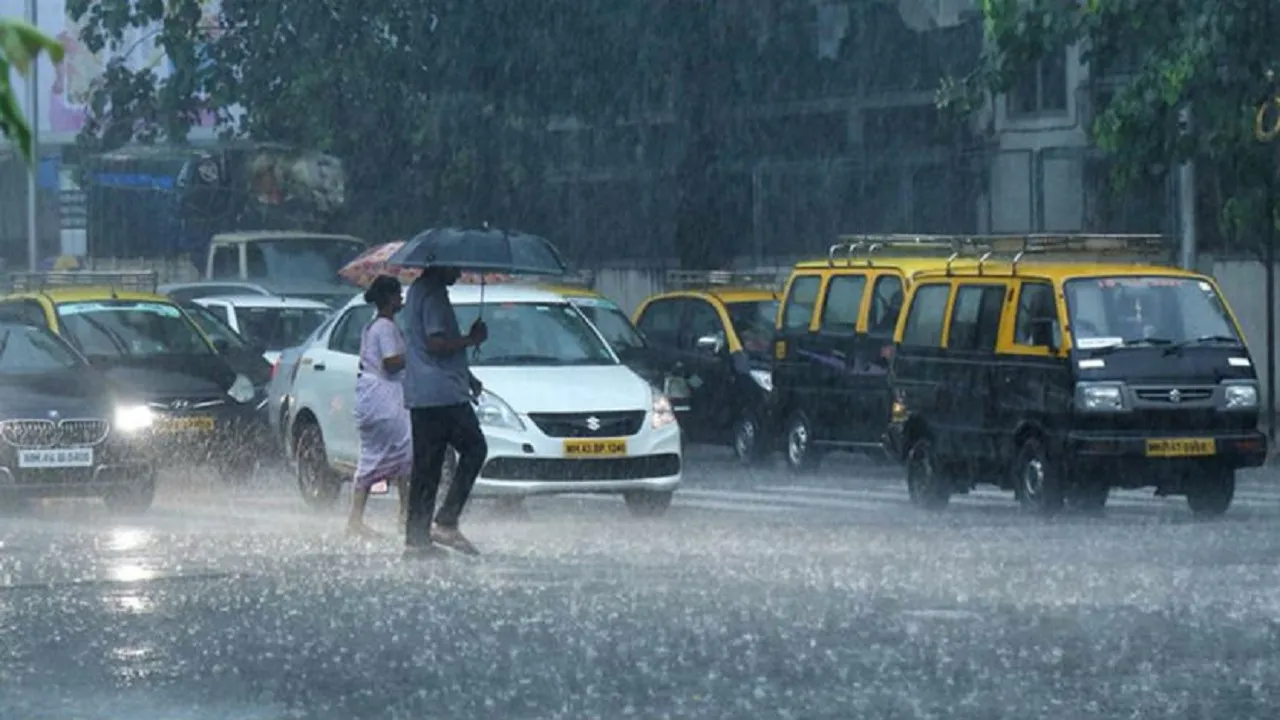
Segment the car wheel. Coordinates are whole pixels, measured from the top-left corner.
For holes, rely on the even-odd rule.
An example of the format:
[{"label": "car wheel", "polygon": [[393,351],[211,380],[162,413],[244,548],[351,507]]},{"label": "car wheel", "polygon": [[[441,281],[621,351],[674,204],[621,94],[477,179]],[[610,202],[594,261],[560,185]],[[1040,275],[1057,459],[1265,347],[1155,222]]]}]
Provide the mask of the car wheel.
[{"label": "car wheel", "polygon": [[915,440],[908,452],[906,460],[906,479],[909,498],[912,504],[925,510],[942,510],[948,506],[952,493],[951,482],[940,469],[931,441],[926,437]]},{"label": "car wheel", "polygon": [[812,447],[813,432],[807,416],[801,412],[793,414],[787,424],[786,441],[786,461],[789,468],[794,472],[800,473],[812,471],[816,468],[819,462],[819,457]]},{"label": "car wheel", "polygon": [[1189,506],[1195,516],[1208,518],[1221,516],[1228,510],[1233,500],[1236,483],[1235,471],[1229,470],[1217,470],[1210,473],[1198,482],[1187,487],[1186,498]]},{"label": "car wheel", "polygon": [[765,449],[767,445],[763,436],[764,429],[754,413],[746,412],[735,423],[733,429],[733,447],[735,455],[739,462],[747,466],[755,466],[762,462],[766,454]]},{"label": "car wheel", "polygon": [[103,502],[108,509],[114,512],[124,514],[139,514],[144,513],[150,509],[154,500],[156,489],[156,474],[154,471],[144,478],[132,483],[111,488],[103,495]]},{"label": "car wheel", "polygon": [[1065,501],[1061,474],[1050,460],[1046,448],[1038,438],[1032,437],[1024,441],[1020,448],[1014,468],[1015,475],[1014,479],[1015,495],[1025,510],[1041,515],[1054,515],[1063,508]]},{"label": "car wheel", "polygon": [[329,467],[322,435],[319,425],[308,423],[300,429],[296,443],[296,478],[303,501],[309,506],[316,509],[326,509],[332,507],[338,499],[341,491],[341,480]]},{"label": "car wheel", "polygon": [[642,491],[624,493],[624,498],[627,506],[632,515],[639,517],[657,517],[665,513],[671,505],[674,492]]}]

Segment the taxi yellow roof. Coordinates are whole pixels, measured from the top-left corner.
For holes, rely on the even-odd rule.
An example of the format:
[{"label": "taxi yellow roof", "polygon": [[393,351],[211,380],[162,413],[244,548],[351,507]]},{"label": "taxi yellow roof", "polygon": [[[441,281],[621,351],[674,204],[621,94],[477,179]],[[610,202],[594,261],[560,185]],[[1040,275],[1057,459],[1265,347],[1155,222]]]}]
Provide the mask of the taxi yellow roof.
[{"label": "taxi yellow roof", "polygon": [[114,290],[107,286],[78,286],[76,287],[56,287],[41,291],[27,291],[11,294],[7,297],[33,299],[46,298],[56,304],[76,302],[118,300],[133,302],[157,302],[167,304],[173,304],[172,300],[162,295],[144,292],[121,290]]},{"label": "taxi yellow roof", "polygon": [[730,304],[744,302],[763,302],[775,300],[780,295],[778,291],[759,288],[751,288],[726,286],[724,287],[712,287],[690,288],[669,291],[655,294],[651,299],[663,297],[693,296],[698,297],[712,297],[725,304]]},{"label": "taxi yellow roof", "polygon": [[[988,262],[983,264],[981,274],[996,277],[1015,275],[1021,277],[1032,277],[1053,280],[1118,276],[1155,275],[1193,279],[1206,278],[1203,274],[1178,268],[1152,264],[1108,262],[1046,261],[1032,259],[1020,261],[1015,269],[1010,261]],[[962,265],[958,262],[953,264],[951,271],[952,276],[972,277],[979,275],[976,261]],[[933,268],[921,273],[917,277],[945,277],[947,273],[945,267]]]}]

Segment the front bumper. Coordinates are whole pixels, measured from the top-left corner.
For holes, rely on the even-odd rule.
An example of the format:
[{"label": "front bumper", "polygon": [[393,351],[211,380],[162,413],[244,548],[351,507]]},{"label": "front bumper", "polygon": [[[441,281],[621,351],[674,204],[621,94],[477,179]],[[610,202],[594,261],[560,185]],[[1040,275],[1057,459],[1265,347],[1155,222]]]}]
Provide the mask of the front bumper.
[{"label": "front bumper", "polygon": [[[126,487],[151,478],[155,466],[126,443],[107,442],[88,447],[93,453],[92,464],[84,467],[52,467],[30,468],[22,467],[19,459],[20,449],[5,444],[0,452],[0,493],[37,497],[69,497],[98,496],[113,488]],[[80,452],[87,448],[76,448]]]},{"label": "front bumper", "polygon": [[211,461],[231,461],[268,456],[279,451],[279,446],[273,443],[267,414],[256,402],[240,404],[226,404],[216,407],[179,412],[169,411],[156,411],[153,427],[139,436],[138,443],[150,460],[159,466],[164,467]]},{"label": "front bumper", "polygon": [[[1268,447],[1266,435],[1256,430],[1243,431],[1164,434],[1121,434],[1103,431],[1089,432],[1068,432],[1063,439],[1063,457],[1070,458],[1073,464],[1082,466],[1123,464],[1136,467],[1149,466],[1166,467],[1180,463],[1211,464],[1232,469],[1262,466],[1266,462]],[[1193,448],[1187,441],[1198,441],[1202,448]],[[1161,447],[1149,448],[1154,440]]]},{"label": "front bumper", "polygon": [[598,458],[565,457],[564,439],[544,435],[527,417],[521,416],[525,431],[503,428],[483,427],[488,445],[488,456],[472,492],[477,496],[515,496],[578,493],[621,493],[638,491],[669,492],[676,490],[681,483],[683,468],[681,433],[677,422],[653,429],[647,416],[638,434],[626,438],[627,452],[625,456]]}]

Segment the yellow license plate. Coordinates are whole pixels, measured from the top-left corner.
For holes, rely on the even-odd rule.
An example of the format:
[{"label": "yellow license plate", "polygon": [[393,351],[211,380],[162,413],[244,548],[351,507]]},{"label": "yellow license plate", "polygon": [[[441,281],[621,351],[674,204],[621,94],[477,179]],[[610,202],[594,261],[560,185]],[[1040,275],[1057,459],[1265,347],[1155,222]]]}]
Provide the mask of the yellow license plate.
[{"label": "yellow license plate", "polygon": [[207,416],[168,418],[157,424],[159,429],[166,432],[210,432],[214,430],[215,426],[214,418]]},{"label": "yellow license plate", "polygon": [[1216,441],[1211,438],[1164,438],[1160,439],[1147,439],[1146,444],[1146,455],[1153,457],[1175,457],[1208,456],[1216,454]]},{"label": "yellow license plate", "polygon": [[563,441],[564,456],[572,458],[581,457],[608,457],[625,456],[627,452],[627,443],[625,439],[615,438],[605,438],[603,439],[567,439]]}]

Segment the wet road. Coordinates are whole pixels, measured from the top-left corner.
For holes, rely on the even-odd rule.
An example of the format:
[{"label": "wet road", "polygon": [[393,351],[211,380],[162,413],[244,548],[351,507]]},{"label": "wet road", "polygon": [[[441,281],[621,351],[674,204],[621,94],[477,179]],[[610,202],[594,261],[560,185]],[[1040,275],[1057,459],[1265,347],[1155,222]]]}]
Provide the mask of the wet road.
[{"label": "wet road", "polygon": [[[340,514],[306,513],[282,485],[235,492],[175,480],[153,513],[137,521],[116,521],[92,503],[49,503],[29,517],[0,518],[0,720],[319,718],[981,718],[1280,717],[1280,477],[1259,474],[1243,484],[1237,506],[1220,522],[1193,522],[1183,501],[1122,493],[1106,517],[1039,521],[1019,516],[1011,499],[990,492],[959,499],[940,517],[915,513],[890,471],[859,465],[801,481],[779,471],[748,474],[713,462],[695,469],[669,516],[637,521],[614,499],[539,499],[515,519],[477,502],[464,524],[485,557],[405,564],[397,542],[351,542],[342,537]],[[381,501],[371,512],[373,525],[391,529],[394,501]]]}]

